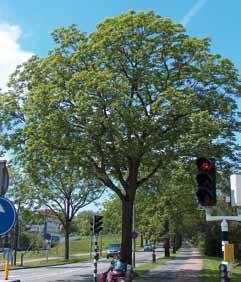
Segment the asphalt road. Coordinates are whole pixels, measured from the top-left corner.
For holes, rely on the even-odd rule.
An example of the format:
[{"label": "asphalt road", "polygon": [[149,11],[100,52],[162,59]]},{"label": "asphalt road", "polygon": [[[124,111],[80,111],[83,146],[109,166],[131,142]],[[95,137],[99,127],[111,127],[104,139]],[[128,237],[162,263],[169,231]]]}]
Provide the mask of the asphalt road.
[{"label": "asphalt road", "polygon": [[[89,282],[93,281],[93,262],[87,262],[83,263],[78,263],[63,265],[55,266],[43,267],[28,269],[24,269],[14,270],[10,271],[9,280],[11,279],[15,280],[18,279],[22,282],[81,282]],[[142,263],[145,263],[152,260],[152,252],[136,252],[136,266]],[[98,273],[102,272],[107,270],[110,265],[110,260],[105,259],[101,259],[98,263]],[[162,257],[165,253],[161,250],[156,252],[156,258]],[[3,275],[3,272],[0,272],[0,275]]]}]

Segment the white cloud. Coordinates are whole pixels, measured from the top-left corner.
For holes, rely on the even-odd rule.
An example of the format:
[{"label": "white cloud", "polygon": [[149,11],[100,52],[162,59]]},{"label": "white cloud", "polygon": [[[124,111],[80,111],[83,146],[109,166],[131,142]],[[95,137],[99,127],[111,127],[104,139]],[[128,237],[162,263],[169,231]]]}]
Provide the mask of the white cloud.
[{"label": "white cloud", "polygon": [[188,12],[181,20],[181,24],[186,27],[195,15],[200,11],[202,7],[206,4],[207,0],[198,0],[192,7]]},{"label": "white cloud", "polygon": [[0,24],[0,89],[6,89],[6,85],[9,79],[9,75],[14,72],[16,66],[22,63],[31,57],[33,54],[30,52],[22,50],[20,45],[19,45],[18,41],[22,33],[20,27],[15,25],[5,24]]}]

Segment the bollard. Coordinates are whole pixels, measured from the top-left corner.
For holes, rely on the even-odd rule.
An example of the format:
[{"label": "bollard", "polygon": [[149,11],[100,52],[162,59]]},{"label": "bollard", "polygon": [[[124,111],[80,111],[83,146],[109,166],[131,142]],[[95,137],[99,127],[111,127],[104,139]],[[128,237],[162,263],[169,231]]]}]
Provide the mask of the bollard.
[{"label": "bollard", "polygon": [[128,282],[132,281],[132,271],[133,273],[132,265],[128,264],[127,263],[127,268],[125,276],[127,282],[128,280]]},{"label": "bollard", "polygon": [[10,254],[10,249],[6,249],[6,253],[4,253],[4,260],[5,258],[4,265],[4,280],[8,280],[9,273],[10,263],[10,258],[11,252]]},{"label": "bollard", "polygon": [[170,257],[170,242],[168,238],[167,241],[166,239],[164,243],[165,257]]},{"label": "bollard", "polygon": [[9,273],[9,269],[10,263],[9,265],[9,260],[7,259],[4,264],[4,280],[8,280]]},{"label": "bollard", "polygon": [[152,256],[152,262],[155,263],[156,262],[156,258],[155,249],[153,249]]},{"label": "bollard", "polygon": [[25,254],[21,253],[21,260],[20,265],[23,266],[23,259],[24,255]]},{"label": "bollard", "polygon": [[165,257],[170,257],[170,252],[169,248],[165,248]]}]

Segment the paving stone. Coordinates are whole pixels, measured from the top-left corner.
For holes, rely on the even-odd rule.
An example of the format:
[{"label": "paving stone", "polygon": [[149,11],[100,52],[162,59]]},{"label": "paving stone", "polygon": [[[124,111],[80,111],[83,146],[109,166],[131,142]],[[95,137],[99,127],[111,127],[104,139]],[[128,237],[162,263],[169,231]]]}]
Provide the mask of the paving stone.
[{"label": "paving stone", "polygon": [[198,250],[194,248],[186,247],[182,248],[180,253],[175,259],[170,261],[166,265],[161,265],[147,273],[139,278],[138,278],[133,281],[140,282],[180,282],[200,282],[198,276],[202,268],[202,260]]}]

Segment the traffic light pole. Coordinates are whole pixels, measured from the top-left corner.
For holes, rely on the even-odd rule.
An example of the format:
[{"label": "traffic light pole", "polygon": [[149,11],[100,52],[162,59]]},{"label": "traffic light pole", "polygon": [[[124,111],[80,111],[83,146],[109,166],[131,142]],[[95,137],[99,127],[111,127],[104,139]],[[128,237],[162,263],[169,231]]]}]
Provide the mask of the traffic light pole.
[{"label": "traffic light pole", "polygon": [[93,277],[93,281],[96,282],[98,281],[97,276],[97,262],[99,257],[98,248],[98,235],[95,234],[94,237],[94,250],[95,254],[94,259],[94,270]]},{"label": "traffic light pole", "polygon": [[221,221],[222,242],[223,261],[220,265],[220,275],[221,281],[231,281],[231,279],[228,274],[229,273],[230,275],[231,271],[231,264],[225,261],[224,253],[225,245],[229,243],[228,240],[228,221],[241,221],[241,211],[239,208],[238,211],[238,215],[234,216],[212,216],[211,214],[212,208],[208,207],[205,208],[206,216],[206,221]]},{"label": "traffic light pole", "polygon": [[226,244],[230,243],[228,241],[228,223],[226,219],[224,219],[223,221],[222,219],[221,225],[222,237],[221,235],[222,240],[222,244],[223,260],[224,258],[224,248],[225,244]]},{"label": "traffic light pole", "polygon": [[[136,239],[134,238],[132,238],[132,247],[133,251],[132,258],[132,264],[134,270],[135,267],[136,259],[135,255],[136,257]],[[134,233],[135,230],[135,202],[133,205],[133,225],[132,227]]]},{"label": "traffic light pole", "polygon": [[206,214],[206,221],[221,221],[222,240],[222,251],[224,251],[224,245],[228,243],[228,221],[240,221],[241,223],[241,211],[239,208],[238,211],[238,215],[234,216],[212,216],[211,214],[212,208],[207,208],[206,206],[205,210]]},{"label": "traffic light pole", "polygon": [[95,215],[94,215],[90,221],[91,228],[91,234],[94,238],[94,253],[95,251],[94,260],[94,264],[93,277],[93,281],[96,282],[97,282],[98,278],[97,277],[97,264],[99,257],[99,251],[98,240],[98,236],[101,230],[102,230],[102,226],[101,225],[103,224],[102,220],[103,216],[97,214]]}]

